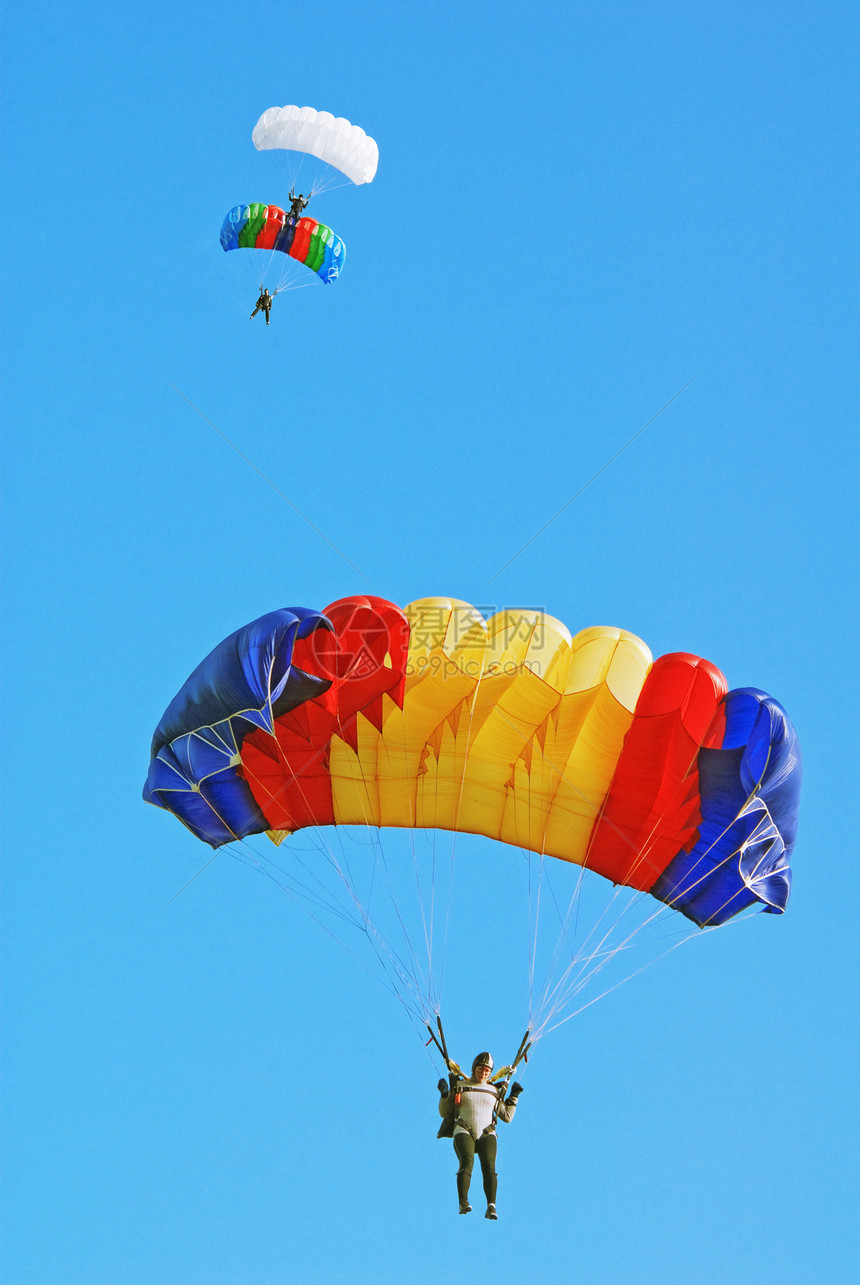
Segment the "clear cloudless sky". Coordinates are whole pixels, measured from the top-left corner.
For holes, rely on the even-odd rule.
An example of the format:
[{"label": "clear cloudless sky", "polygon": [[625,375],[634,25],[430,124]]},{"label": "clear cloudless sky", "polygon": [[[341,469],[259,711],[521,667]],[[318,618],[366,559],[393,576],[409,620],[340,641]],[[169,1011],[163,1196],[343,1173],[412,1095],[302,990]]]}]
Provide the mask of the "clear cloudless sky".
[{"label": "clear cloudless sky", "polygon": [[[691,3],[339,0],[317,7],[33,0],[3,17],[4,299],[3,1281],[12,1285],[319,1285],[482,1279],[620,1285],[846,1282],[857,1278],[856,760],[857,696],[857,4],[832,0]],[[451,1143],[435,1141],[438,1070],[393,998],[274,885],[223,852],[195,879],[211,852],[141,796],[153,728],[185,677],[223,636],[276,606],[317,606],[363,591],[399,602],[445,594],[487,607],[538,606],[569,626],[621,625],[661,652],[692,651],[717,663],[732,686],[760,686],[783,702],[799,730],[806,769],[789,910],[699,937],[552,1033],[529,1061],[518,1119],[500,1129],[500,1222],[457,1217]],[[349,249],[341,281],[276,298],[270,327],[248,320],[255,289],[230,273],[217,230],[234,203],[285,200],[284,178],[250,142],[260,112],[287,103],[316,105],[361,124],[381,147],[376,181],[319,197],[309,211],[336,228]],[[521,904],[514,849],[463,846],[465,899],[448,947],[442,1008],[456,1056],[511,1055],[522,1032]],[[469,863],[495,885],[489,907]],[[487,919],[500,942],[487,967]]]}]

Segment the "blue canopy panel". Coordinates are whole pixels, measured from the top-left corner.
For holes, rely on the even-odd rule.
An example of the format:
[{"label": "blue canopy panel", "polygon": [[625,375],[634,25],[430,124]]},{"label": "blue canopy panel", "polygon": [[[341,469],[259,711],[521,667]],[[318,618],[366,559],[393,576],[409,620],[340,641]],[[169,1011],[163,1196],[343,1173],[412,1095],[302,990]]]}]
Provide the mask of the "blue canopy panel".
[{"label": "blue canopy panel", "polygon": [[769,913],[783,913],[792,885],[789,861],[796,838],[802,761],[796,731],[781,704],[758,689],[746,688],[729,692],[725,698],[726,726],[722,749],[700,749],[698,761],[702,823],[693,849],[679,852],[650,890],[655,897],[688,916],[700,926],[718,926],[758,901]]},{"label": "blue canopy panel", "polygon": [[238,769],[244,736],[259,727],[273,734],[275,718],[328,690],[332,680],[311,674],[292,663],[295,641],[308,638],[319,628],[334,634],[332,623],[318,611],[296,608],[271,612],[225,638],[196,668],[166,710],[153,736],[150,766],[142,798],[175,814],[195,835],[214,847],[270,828]]},{"label": "blue canopy panel", "polygon": [[220,231],[220,239],[223,249],[227,251],[239,248],[239,235],[248,219],[250,214],[249,205],[238,205],[229,211],[225,218]]},{"label": "blue canopy panel", "polygon": [[329,236],[326,240],[323,264],[318,270],[318,274],[327,285],[333,282],[339,277],[345,263],[346,247],[342,240],[328,228]]},{"label": "blue canopy panel", "polygon": [[276,237],[274,245],[274,249],[288,255],[291,248],[295,237],[297,221],[294,217],[288,216],[283,227]]}]

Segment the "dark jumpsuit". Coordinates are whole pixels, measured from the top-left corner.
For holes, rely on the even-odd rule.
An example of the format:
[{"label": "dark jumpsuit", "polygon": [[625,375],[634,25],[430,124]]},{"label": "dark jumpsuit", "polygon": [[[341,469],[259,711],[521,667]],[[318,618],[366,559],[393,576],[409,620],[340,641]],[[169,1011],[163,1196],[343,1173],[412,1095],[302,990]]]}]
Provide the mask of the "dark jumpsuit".
[{"label": "dark jumpsuit", "polygon": [[270,310],[273,297],[267,291],[263,291],[258,299],[254,310],[251,315],[251,319],[262,309],[265,313],[267,326],[269,323]]}]

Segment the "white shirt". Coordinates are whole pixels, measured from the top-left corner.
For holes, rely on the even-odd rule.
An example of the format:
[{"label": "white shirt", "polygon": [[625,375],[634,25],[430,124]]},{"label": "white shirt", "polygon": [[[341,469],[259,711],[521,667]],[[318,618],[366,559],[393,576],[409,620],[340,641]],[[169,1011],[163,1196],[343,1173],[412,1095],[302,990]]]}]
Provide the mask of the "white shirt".
[{"label": "white shirt", "polygon": [[[488,1082],[478,1083],[469,1080],[458,1084],[448,1097],[440,1099],[439,1109],[443,1118],[454,1114],[455,1120],[454,1134],[467,1132],[476,1139],[493,1125],[494,1111],[498,1102],[497,1116],[506,1122],[511,1122],[516,1108],[516,1101],[501,1102],[497,1087]],[[459,1094],[459,1104],[455,1101]]]}]

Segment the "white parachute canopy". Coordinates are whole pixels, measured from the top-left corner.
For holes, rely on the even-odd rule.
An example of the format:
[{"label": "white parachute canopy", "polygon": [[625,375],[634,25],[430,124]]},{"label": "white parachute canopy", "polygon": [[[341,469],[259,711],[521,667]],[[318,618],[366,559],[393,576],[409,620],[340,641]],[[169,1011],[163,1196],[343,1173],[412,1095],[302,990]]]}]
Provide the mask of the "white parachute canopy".
[{"label": "white parachute canopy", "polygon": [[371,182],[378,168],[378,145],[362,128],[341,117],[309,107],[287,106],[271,107],[262,114],[253,130],[252,139],[257,150],[283,149],[311,155],[336,169],[356,185]]}]

